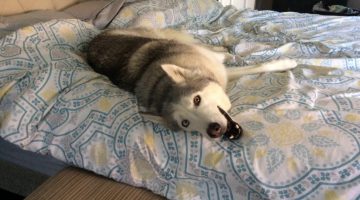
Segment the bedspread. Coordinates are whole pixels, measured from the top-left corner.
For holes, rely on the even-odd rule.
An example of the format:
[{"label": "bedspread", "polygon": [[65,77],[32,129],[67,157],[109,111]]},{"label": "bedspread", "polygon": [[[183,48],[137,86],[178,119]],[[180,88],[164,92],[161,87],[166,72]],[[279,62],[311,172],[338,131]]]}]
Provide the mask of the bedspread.
[{"label": "bedspread", "polygon": [[90,170],[118,181],[145,188],[170,199],[357,199],[360,194],[360,35],[360,17],[337,17],[292,13],[281,13],[269,11],[237,10],[231,6],[223,7],[216,1],[187,0],[182,2],[166,0],[129,1],[111,24],[110,28],[122,28],[138,26],[185,29],[201,41],[208,44],[226,47],[232,55],[225,63],[230,67],[239,67],[286,57],[294,59],[299,63],[297,68],[287,72],[265,73],[243,76],[228,86],[227,90],[233,105],[230,113],[244,129],[244,136],[238,141],[214,140],[197,133],[173,132],[162,125],[142,118],[138,111],[136,97],[116,87],[105,77],[94,72],[86,62],[85,56],[88,42],[100,32],[90,24],[74,19],[49,21],[20,29],[0,40],[0,136],[26,150],[47,154],[75,166]]}]

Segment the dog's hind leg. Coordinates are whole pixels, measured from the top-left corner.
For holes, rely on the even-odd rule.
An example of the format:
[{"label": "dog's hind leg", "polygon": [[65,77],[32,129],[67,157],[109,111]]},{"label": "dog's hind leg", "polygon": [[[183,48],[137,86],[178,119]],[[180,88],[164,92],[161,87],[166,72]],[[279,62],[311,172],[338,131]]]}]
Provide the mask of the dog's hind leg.
[{"label": "dog's hind leg", "polygon": [[276,60],[264,63],[251,66],[239,67],[230,67],[226,68],[228,79],[230,81],[232,81],[239,78],[239,77],[243,75],[261,73],[265,72],[284,71],[295,68],[297,64],[295,60],[287,59],[279,59],[281,60]]}]

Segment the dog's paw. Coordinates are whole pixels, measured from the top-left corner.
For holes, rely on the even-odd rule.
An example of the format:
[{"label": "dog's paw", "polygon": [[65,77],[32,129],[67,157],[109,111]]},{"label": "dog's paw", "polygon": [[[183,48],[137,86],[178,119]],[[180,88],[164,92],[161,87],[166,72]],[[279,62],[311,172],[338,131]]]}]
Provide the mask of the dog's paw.
[{"label": "dog's paw", "polygon": [[140,114],[144,120],[145,121],[151,121],[157,123],[163,124],[165,123],[164,119],[160,116],[155,115],[147,112],[140,112]]},{"label": "dog's paw", "polygon": [[297,62],[296,61],[291,59],[286,58],[284,59],[278,60],[283,67],[281,67],[285,69],[284,70],[288,69],[292,69],[296,67],[297,66]]},{"label": "dog's paw", "polygon": [[295,60],[291,59],[284,58],[286,59],[282,59],[271,61],[271,62],[267,64],[271,69],[271,71],[284,71],[292,69],[296,67],[297,66],[297,62]]},{"label": "dog's paw", "polygon": [[228,49],[226,47],[220,46],[210,46],[210,48],[209,46],[210,50],[221,53],[228,53]]}]

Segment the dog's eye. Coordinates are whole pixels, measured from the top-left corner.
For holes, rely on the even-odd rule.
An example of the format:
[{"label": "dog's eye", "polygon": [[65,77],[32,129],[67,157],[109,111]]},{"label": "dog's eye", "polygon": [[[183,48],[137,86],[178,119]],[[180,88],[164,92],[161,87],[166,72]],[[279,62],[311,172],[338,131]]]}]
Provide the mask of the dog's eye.
[{"label": "dog's eye", "polygon": [[184,128],[185,126],[185,128],[189,126],[190,122],[187,120],[183,120],[181,123]]},{"label": "dog's eye", "polygon": [[201,101],[201,97],[198,95],[194,97],[193,101],[195,106],[199,106]]}]

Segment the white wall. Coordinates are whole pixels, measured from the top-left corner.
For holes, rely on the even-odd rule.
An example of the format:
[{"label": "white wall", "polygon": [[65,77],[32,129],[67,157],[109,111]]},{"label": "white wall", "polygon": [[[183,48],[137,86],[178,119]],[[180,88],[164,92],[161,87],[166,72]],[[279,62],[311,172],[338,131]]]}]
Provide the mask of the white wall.
[{"label": "white wall", "polygon": [[228,5],[232,5],[239,9],[250,8],[255,8],[255,1],[257,0],[219,0],[224,6]]}]

